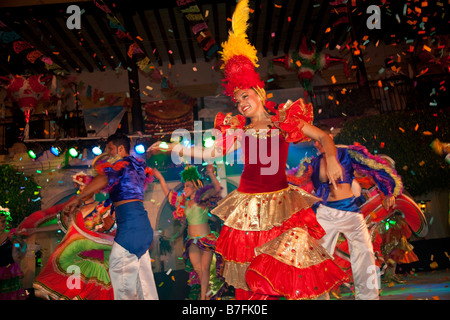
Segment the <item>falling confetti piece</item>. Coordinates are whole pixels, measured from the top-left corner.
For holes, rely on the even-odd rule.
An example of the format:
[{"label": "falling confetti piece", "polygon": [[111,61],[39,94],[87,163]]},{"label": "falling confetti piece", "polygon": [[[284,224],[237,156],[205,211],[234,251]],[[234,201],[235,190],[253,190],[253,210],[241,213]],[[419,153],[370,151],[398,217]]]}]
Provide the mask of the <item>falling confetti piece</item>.
[{"label": "falling confetti piece", "polygon": [[440,297],[436,296],[431,297],[434,299],[432,300],[439,300],[439,298]]},{"label": "falling confetti piece", "polygon": [[430,266],[431,269],[436,269],[438,267],[438,263],[434,261],[434,262],[431,263]]},{"label": "falling confetti piece", "polygon": [[161,287],[164,283],[165,282],[161,282],[158,286],[159,287]]},{"label": "falling confetti piece", "polygon": [[413,295],[411,294],[405,299],[408,300],[412,300],[413,299]]},{"label": "falling confetti piece", "polygon": [[331,80],[334,85],[336,83],[336,79],[334,75],[332,77],[331,75]]}]

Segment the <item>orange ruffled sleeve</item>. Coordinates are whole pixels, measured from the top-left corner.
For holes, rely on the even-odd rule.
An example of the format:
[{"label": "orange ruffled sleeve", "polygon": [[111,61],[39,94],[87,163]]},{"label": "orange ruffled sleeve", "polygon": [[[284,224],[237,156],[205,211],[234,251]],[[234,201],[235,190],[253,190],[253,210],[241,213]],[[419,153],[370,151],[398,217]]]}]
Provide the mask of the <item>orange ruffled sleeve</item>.
[{"label": "orange ruffled sleeve", "polygon": [[302,130],[304,122],[312,124],[314,116],[313,115],[313,107],[311,103],[307,104],[304,103],[303,99],[300,99],[294,102],[288,100],[285,104],[281,104],[278,109],[277,114],[271,118],[276,127],[282,131],[284,135],[287,142],[292,142],[296,143],[310,140],[310,138],[305,135]]}]

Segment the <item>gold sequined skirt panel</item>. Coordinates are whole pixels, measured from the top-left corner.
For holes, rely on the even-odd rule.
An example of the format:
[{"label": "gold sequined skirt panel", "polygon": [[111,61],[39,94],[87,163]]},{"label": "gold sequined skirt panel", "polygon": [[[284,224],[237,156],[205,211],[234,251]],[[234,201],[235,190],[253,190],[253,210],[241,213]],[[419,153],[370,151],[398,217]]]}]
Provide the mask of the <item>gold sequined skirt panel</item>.
[{"label": "gold sequined skirt panel", "polygon": [[225,225],[238,230],[247,231],[266,231],[271,229],[276,226],[280,226],[282,222],[288,219],[295,213],[306,208],[310,207],[320,199],[295,186],[291,186],[275,192],[265,193],[255,193],[249,194],[240,192],[237,190],[232,191],[228,196],[220,201],[217,207],[210,212],[223,220]]}]

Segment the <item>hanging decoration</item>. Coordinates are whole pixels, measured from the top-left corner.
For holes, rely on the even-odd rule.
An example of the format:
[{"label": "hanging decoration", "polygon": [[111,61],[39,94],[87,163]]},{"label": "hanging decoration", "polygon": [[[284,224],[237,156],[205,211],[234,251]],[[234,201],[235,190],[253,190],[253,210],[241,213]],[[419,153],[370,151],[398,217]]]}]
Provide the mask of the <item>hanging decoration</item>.
[{"label": "hanging decoration", "polygon": [[[192,107],[196,102],[196,98],[192,97],[184,92],[182,92],[175,87],[169,80],[167,76],[164,76],[162,71],[156,68],[151,61],[145,54],[138,42],[134,41],[132,36],[127,31],[104,2],[103,0],[94,0],[97,7],[107,14],[107,18],[110,22],[110,27],[117,30],[116,36],[121,40],[125,39],[133,41],[128,48],[127,53],[130,58],[136,58],[136,63],[139,69],[145,73],[151,76],[152,79],[156,81],[160,81],[161,88],[168,97],[177,99],[183,103]],[[186,5],[192,1],[187,0],[185,1],[179,1],[180,5]],[[202,32],[201,24],[199,26],[192,30],[197,30],[197,32]],[[208,48],[211,50],[212,46]],[[138,39],[141,37],[135,37]]]},{"label": "hanging decoration", "polygon": [[118,18],[114,16],[113,12],[109,8],[107,4],[105,4],[103,0],[94,0],[95,5],[104,12],[106,13],[109,24],[112,29],[117,29],[116,34],[119,40],[125,41],[125,39],[127,43],[132,42],[128,47],[127,51],[127,55],[131,58],[136,58],[136,63],[140,70],[147,74],[153,73],[157,71],[155,67],[151,62],[149,58],[145,56],[143,51],[140,46],[126,30],[120,22]]},{"label": "hanging decoration", "polygon": [[41,61],[44,65],[46,69],[52,72],[57,75],[63,75],[69,73],[57,64],[53,62],[52,58],[43,54],[43,53],[33,47],[30,43],[25,40],[18,34],[6,25],[3,22],[0,26],[4,30],[0,30],[0,42],[7,46],[12,46],[12,50],[17,54],[24,55],[28,61],[29,61],[34,65],[37,61]]},{"label": "hanging decoration", "polygon": [[5,87],[8,93],[8,96],[12,101],[17,103],[20,109],[24,112],[25,116],[26,125],[24,133],[24,138],[29,139],[29,122],[31,113],[36,109],[38,103],[48,100],[50,96],[50,91],[47,86],[53,76],[35,75],[28,76],[12,75],[8,78],[2,77],[2,80],[8,81],[8,83]]},{"label": "hanging decoration", "polygon": [[312,90],[312,81],[315,74],[327,68],[332,64],[337,63],[343,64],[345,76],[348,77],[350,75],[346,59],[334,57],[318,51],[314,46],[310,49],[306,43],[306,39],[304,36],[299,50],[285,55],[286,56],[272,59],[273,63],[284,66],[287,70],[296,71],[300,82],[305,90],[305,98],[307,98],[307,92]]},{"label": "hanging decoration", "polygon": [[208,28],[208,26],[195,0],[177,0],[177,4],[181,12],[189,23],[193,33],[198,43],[205,53],[207,58],[211,58],[218,50],[219,48],[216,42]]}]

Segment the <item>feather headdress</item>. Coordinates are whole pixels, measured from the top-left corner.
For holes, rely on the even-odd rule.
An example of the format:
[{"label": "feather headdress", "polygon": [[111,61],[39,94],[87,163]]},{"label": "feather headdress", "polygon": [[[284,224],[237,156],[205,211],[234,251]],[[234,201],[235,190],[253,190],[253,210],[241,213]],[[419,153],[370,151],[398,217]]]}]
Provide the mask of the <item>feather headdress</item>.
[{"label": "feather headdress", "polygon": [[255,70],[258,66],[257,50],[249,41],[246,33],[248,26],[249,13],[248,0],[240,0],[237,4],[232,17],[232,28],[229,32],[228,40],[222,44],[222,51],[219,52],[222,56],[224,63],[224,69],[225,77],[223,85],[225,95],[229,96],[234,100],[234,91],[242,89],[254,88],[261,97],[265,100],[264,82],[260,78],[259,74]]},{"label": "feather headdress", "polygon": [[198,187],[203,187],[203,184],[201,180],[202,177],[198,171],[196,166],[194,166],[186,165],[185,169],[180,173],[183,184],[185,182],[190,181],[194,183],[195,187],[200,188]]}]

